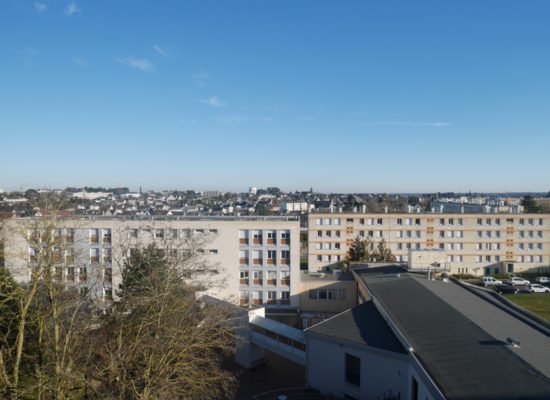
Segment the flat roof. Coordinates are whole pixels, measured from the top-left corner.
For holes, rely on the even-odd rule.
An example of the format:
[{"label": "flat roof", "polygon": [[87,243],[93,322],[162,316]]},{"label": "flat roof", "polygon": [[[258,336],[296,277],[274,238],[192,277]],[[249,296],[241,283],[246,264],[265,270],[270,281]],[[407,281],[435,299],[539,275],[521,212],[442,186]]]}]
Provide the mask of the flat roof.
[{"label": "flat roof", "polygon": [[305,331],[306,335],[309,332],[359,343],[366,346],[378,348],[398,353],[406,354],[405,349],[395,335],[378,311],[372,301],[368,301],[360,305],[335,316],[309,328]]},{"label": "flat roof", "polygon": [[[480,307],[471,313],[480,314],[472,320],[473,315],[466,315],[455,307],[457,303],[464,302],[463,310],[478,306],[477,302],[469,303],[475,295],[453,283],[440,283],[437,291],[444,292],[448,291],[448,295],[436,294],[431,284],[425,284],[404,270],[394,267],[381,267],[355,270],[361,280],[373,295],[395,325],[414,349],[414,353],[447,399],[550,399],[550,379],[533,366],[534,360],[519,355],[509,349],[506,342],[490,334],[476,323],[481,319],[489,320],[494,318],[497,308],[491,305]],[[490,324],[498,325],[505,317],[500,315],[498,320]],[[519,332],[511,329],[508,335],[513,337]],[[511,315],[507,317],[516,320]]]},{"label": "flat roof", "polygon": [[308,273],[305,271],[303,271],[300,276],[302,282],[321,281],[331,282],[346,281],[355,281],[355,280],[352,274],[348,272],[339,274],[325,273]]}]

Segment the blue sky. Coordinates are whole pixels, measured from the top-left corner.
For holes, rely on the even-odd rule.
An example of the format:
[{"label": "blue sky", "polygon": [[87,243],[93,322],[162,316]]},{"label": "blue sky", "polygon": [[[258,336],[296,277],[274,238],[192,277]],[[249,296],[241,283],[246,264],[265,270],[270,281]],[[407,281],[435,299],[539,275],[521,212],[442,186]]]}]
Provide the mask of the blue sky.
[{"label": "blue sky", "polygon": [[314,189],[327,192],[538,191],[550,190],[550,3],[546,1],[304,1],[298,0],[250,1],[6,0],[0,1],[0,188],[88,186],[125,186],[148,189],[245,190],[250,186],[277,186],[285,190]]}]

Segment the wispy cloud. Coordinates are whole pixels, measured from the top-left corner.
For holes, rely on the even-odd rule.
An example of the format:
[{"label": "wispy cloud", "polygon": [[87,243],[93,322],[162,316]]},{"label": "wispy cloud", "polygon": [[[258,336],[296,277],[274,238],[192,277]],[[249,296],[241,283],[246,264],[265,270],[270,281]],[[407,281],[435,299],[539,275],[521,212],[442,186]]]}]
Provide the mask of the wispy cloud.
[{"label": "wispy cloud", "polygon": [[448,122],[422,122],[400,121],[377,121],[375,122],[371,122],[360,124],[363,126],[391,126],[412,127],[447,127],[452,125]]},{"label": "wispy cloud", "polygon": [[202,86],[210,79],[210,75],[208,72],[204,71],[200,71],[191,75],[193,82],[196,86]]},{"label": "wispy cloud", "polygon": [[114,59],[121,64],[129,67],[134,68],[146,73],[154,71],[154,64],[147,59],[130,57],[127,57],[122,59],[118,58]]},{"label": "wispy cloud", "polygon": [[34,8],[37,13],[41,13],[45,11],[46,11],[47,7],[46,4],[42,3],[41,3],[37,1],[37,2],[34,3]]},{"label": "wispy cloud", "polygon": [[87,68],[89,66],[87,61],[86,60],[86,59],[79,57],[73,57],[72,59],[73,63],[81,67]]},{"label": "wispy cloud", "polygon": [[73,1],[74,2],[69,3],[64,10],[65,15],[69,17],[76,13],[80,12],[81,10],[81,9],[77,4],[77,3]]},{"label": "wispy cloud", "polygon": [[232,115],[221,117],[220,116],[216,117],[216,120],[222,123],[228,124],[233,123],[240,123],[246,118],[243,116],[238,115],[234,114],[230,114]]},{"label": "wispy cloud", "polygon": [[199,100],[203,103],[214,107],[222,107],[226,106],[226,103],[220,100],[218,96],[214,96],[207,98]]},{"label": "wispy cloud", "polygon": [[156,52],[162,56],[167,58],[171,56],[170,55],[167,50],[163,48],[156,44],[152,46],[155,51]]}]

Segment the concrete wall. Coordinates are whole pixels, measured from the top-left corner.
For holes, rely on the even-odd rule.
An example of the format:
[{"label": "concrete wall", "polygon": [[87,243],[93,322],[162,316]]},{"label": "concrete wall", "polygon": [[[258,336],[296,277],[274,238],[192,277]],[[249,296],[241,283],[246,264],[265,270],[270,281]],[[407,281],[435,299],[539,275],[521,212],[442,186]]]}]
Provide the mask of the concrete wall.
[{"label": "concrete wall", "polygon": [[[336,280],[316,279],[309,276],[306,280],[303,276],[300,285],[300,310],[303,312],[316,312],[339,313],[354,307],[357,303],[357,282],[354,280]],[[319,294],[318,289],[327,290],[332,290],[331,294],[336,293],[336,298],[319,298]],[[342,299],[340,295],[342,289],[345,290],[345,299]],[[310,291],[314,291],[311,294],[317,294],[316,299],[310,296]]]}]

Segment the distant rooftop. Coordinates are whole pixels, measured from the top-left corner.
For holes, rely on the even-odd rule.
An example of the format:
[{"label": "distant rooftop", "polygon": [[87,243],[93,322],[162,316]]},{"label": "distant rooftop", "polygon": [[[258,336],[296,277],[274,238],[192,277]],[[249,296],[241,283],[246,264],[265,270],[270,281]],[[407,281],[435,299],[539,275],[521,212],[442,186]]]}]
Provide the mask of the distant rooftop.
[{"label": "distant rooftop", "polygon": [[[114,220],[131,221],[135,220],[144,221],[222,221],[299,221],[299,216],[259,216],[255,215],[249,216],[214,216],[198,215],[194,216],[188,215],[179,216],[157,215],[118,215],[114,216],[94,215],[83,215],[59,216],[58,214],[57,219],[68,219],[89,220],[93,221],[98,220],[102,221]],[[33,217],[23,217],[22,219],[33,219]]]}]

